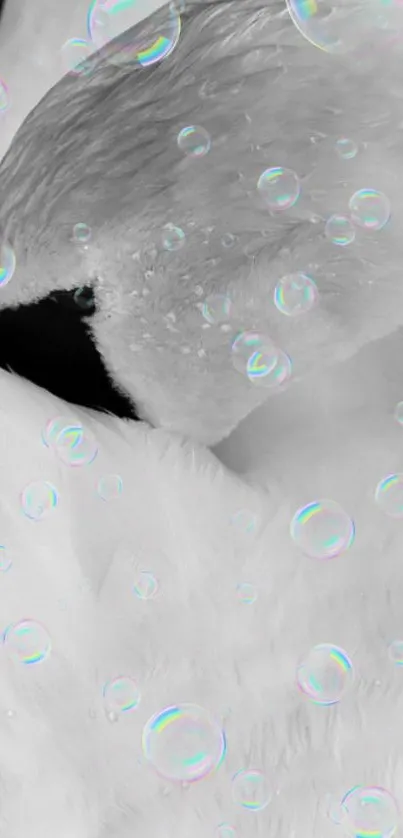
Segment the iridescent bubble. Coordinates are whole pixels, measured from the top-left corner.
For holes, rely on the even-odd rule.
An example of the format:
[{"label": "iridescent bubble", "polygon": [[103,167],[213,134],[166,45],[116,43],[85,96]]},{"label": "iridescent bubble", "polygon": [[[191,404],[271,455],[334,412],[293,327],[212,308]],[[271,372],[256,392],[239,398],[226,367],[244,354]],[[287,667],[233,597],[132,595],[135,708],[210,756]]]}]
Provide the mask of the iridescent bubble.
[{"label": "iridescent bubble", "polygon": [[403,400],[396,405],[395,412],[395,418],[398,423],[399,424],[403,426]]},{"label": "iridescent bubble", "polygon": [[[144,20],[138,0],[93,0],[88,11],[87,22],[88,36],[98,51],[119,37],[117,44],[110,47],[106,56],[108,62],[117,65],[139,65],[143,67],[149,67],[161,62],[171,54],[177,45],[181,32],[181,19],[178,10],[173,3],[161,9],[155,14]],[[135,26],[141,21],[141,26]]]},{"label": "iridescent bubble", "polygon": [[263,172],[258,181],[257,188],[265,204],[273,211],[284,211],[293,207],[296,203],[300,195],[300,184],[298,176],[294,171],[280,167],[274,167]]},{"label": "iridescent bubble", "polygon": [[14,251],[10,244],[6,243],[3,243],[0,248],[0,290],[8,284],[12,278],[14,274],[16,266],[16,259]]},{"label": "iridescent bubble", "polygon": [[65,42],[61,49],[61,56],[63,68],[65,73],[71,73],[77,75],[88,75],[91,71],[91,65],[88,60],[94,51],[94,47],[88,41],[81,39],[73,38]]},{"label": "iridescent bubble", "polygon": [[0,545],[0,572],[5,572],[9,571],[12,565],[12,561],[7,549],[5,545]]},{"label": "iridescent bubble", "polygon": [[202,315],[209,324],[214,325],[228,322],[231,315],[231,300],[227,296],[219,294],[213,294],[206,298],[202,308]]},{"label": "iridescent bubble", "polygon": [[104,501],[110,501],[120,497],[123,489],[123,480],[118,474],[111,474],[102,477],[99,479],[97,487],[97,492]]},{"label": "iridescent bubble", "polygon": [[196,158],[204,157],[210,151],[211,145],[211,139],[209,134],[202,126],[189,126],[182,129],[179,134],[177,140],[179,148],[185,155]]},{"label": "iridescent bubble", "polygon": [[248,583],[240,583],[237,587],[237,592],[239,600],[244,604],[252,604],[256,601],[257,597],[257,593],[256,589],[252,584]]},{"label": "iridescent bubble", "polygon": [[346,246],[352,243],[355,239],[356,234],[351,220],[345,216],[334,214],[327,221],[325,227],[325,234],[327,238],[335,244],[341,246]]},{"label": "iridescent bubble", "polygon": [[166,251],[174,252],[182,249],[185,243],[186,239],[185,233],[181,228],[177,227],[172,224],[169,224],[164,227],[162,238],[162,246]]},{"label": "iridescent bubble", "polygon": [[237,371],[246,375],[251,378],[253,377],[253,366],[256,365],[257,373],[259,370],[259,362],[261,362],[260,370],[261,374],[267,375],[273,370],[277,363],[278,359],[278,350],[271,341],[270,338],[257,332],[241,332],[235,339],[232,344],[232,363]]},{"label": "iridescent bubble", "polygon": [[221,823],[217,828],[217,838],[236,838],[236,832],[235,828],[230,825],[226,823]]},{"label": "iridescent bubble", "polygon": [[291,536],[301,551],[311,558],[326,559],[331,559],[342,554],[352,545],[355,535],[355,527],[353,522],[340,505],[331,500],[322,500],[313,502],[299,509],[292,520],[290,527]]},{"label": "iridescent bubble", "polygon": [[133,587],[134,592],[139,599],[146,600],[155,598],[159,588],[158,581],[152,572],[145,571],[141,571],[135,584]]},{"label": "iridescent bubble", "polygon": [[39,622],[29,619],[25,619],[17,623],[10,625],[4,633],[3,638],[4,645],[13,658],[19,662],[26,665],[36,664],[42,662],[49,656],[51,649],[51,641],[47,629]]},{"label": "iridescent bubble", "polygon": [[237,528],[238,532],[247,533],[251,533],[255,532],[259,522],[258,515],[251,510],[243,507],[231,516],[231,523]]},{"label": "iridescent bubble", "polygon": [[92,290],[87,287],[77,289],[74,293],[74,301],[78,308],[85,312],[89,313],[93,313],[95,308],[94,298]]},{"label": "iridescent bubble", "polygon": [[235,774],[232,780],[232,795],[235,803],[251,811],[260,811],[267,807],[271,798],[271,793],[268,780],[260,770],[254,769],[242,769]]},{"label": "iridescent bubble", "polygon": [[75,424],[76,420],[69,417],[58,416],[58,417],[51,418],[42,432],[42,439],[45,446],[50,448],[56,444],[59,434],[67,427],[71,426],[72,423]]},{"label": "iridescent bubble", "polygon": [[381,510],[390,517],[395,518],[403,518],[403,473],[389,475],[381,480],[378,485],[375,492],[375,501]]},{"label": "iridescent bubble", "polygon": [[274,303],[278,310],[283,314],[289,316],[297,316],[305,313],[311,310],[317,302],[318,298],[318,289],[314,279],[303,273],[295,273],[283,277],[277,284],[274,293]]},{"label": "iridescent bubble", "polygon": [[104,685],[103,692],[104,701],[107,712],[111,712],[119,715],[134,710],[139,706],[141,695],[135,680],[128,676],[122,675],[110,680]]},{"label": "iridescent bubble", "polygon": [[272,390],[278,389],[284,386],[290,381],[292,374],[292,362],[289,356],[281,350],[278,350],[278,358],[275,367],[267,373],[267,375],[259,379],[253,380],[255,385],[264,387],[265,389]]},{"label": "iridescent bubble", "polygon": [[297,669],[297,686],[313,703],[321,705],[331,705],[339,702],[349,687],[353,677],[352,663],[346,652],[339,647],[329,644],[321,644],[314,647]]},{"label": "iridescent bubble", "polygon": [[391,212],[391,207],[389,199],[382,193],[372,189],[360,189],[350,198],[349,205],[352,220],[358,226],[367,230],[376,231],[383,229],[389,220]]},{"label": "iridescent bubble", "polygon": [[143,731],[142,742],[144,756],[152,765],[159,775],[169,780],[189,783],[202,780],[218,768],[225,756],[226,744],[224,732],[213,716],[203,708],[192,704],[183,704],[168,707],[152,716],[146,724]]},{"label": "iridescent bubble", "polygon": [[7,86],[4,81],[0,80],[0,116],[5,113],[8,109],[9,105],[9,94]]},{"label": "iridescent bubble", "polygon": [[92,233],[91,228],[86,224],[81,222],[74,225],[73,230],[73,240],[79,244],[83,244],[87,243],[91,238]]},{"label": "iridescent bubble", "polygon": [[57,491],[53,485],[46,481],[38,481],[30,484],[24,489],[21,495],[21,506],[26,516],[32,520],[40,521],[46,518],[56,508],[58,501],[58,495]]},{"label": "iridescent bubble", "polygon": [[345,832],[353,838],[364,836],[371,836],[371,838],[392,838],[398,828],[399,812],[396,801],[389,791],[381,787],[371,787],[355,786],[344,797],[341,804],[342,818],[342,826]]},{"label": "iridescent bubble", "polygon": [[98,447],[95,439],[89,431],[85,429],[79,424],[71,424],[63,428],[59,433],[56,440],[52,446],[59,459],[66,465],[73,467],[88,466],[94,461],[98,453]]},{"label": "iridescent bubble", "polygon": [[341,138],[336,141],[336,150],[338,154],[343,160],[347,160],[352,159],[357,155],[358,151],[358,147],[357,143],[353,140],[346,138]]},{"label": "iridescent bubble", "polygon": [[332,0],[286,0],[286,5],[292,21],[300,33],[309,43],[325,52],[334,53],[344,53],[356,45],[356,38],[357,28],[360,24],[360,32],[363,28],[363,20],[356,21],[352,18],[360,15],[360,9],[350,8],[348,4],[339,4],[335,6]]},{"label": "iridescent bubble", "polygon": [[394,640],[389,647],[389,656],[392,662],[397,665],[403,666],[403,640]]},{"label": "iridescent bubble", "polygon": [[221,242],[222,246],[227,249],[231,248],[236,244],[237,240],[237,236],[231,233],[227,233],[222,237]]}]

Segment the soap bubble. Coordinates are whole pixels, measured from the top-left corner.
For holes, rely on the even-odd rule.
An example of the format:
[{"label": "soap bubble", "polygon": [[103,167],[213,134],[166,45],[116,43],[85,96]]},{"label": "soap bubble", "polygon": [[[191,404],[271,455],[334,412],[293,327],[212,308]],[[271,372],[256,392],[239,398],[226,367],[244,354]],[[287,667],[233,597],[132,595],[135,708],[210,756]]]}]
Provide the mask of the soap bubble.
[{"label": "soap bubble", "polygon": [[353,140],[346,138],[341,138],[336,141],[336,150],[341,159],[346,160],[352,159],[356,156],[358,152],[358,148],[357,143]]},{"label": "soap bubble", "polygon": [[53,485],[46,481],[33,482],[26,486],[21,495],[21,506],[26,516],[32,520],[39,521],[45,519],[56,507],[58,503],[58,495],[57,491]]},{"label": "soap bubble", "polygon": [[382,479],[377,486],[375,493],[375,500],[380,509],[389,516],[395,518],[403,518],[403,474],[392,474]]},{"label": "soap bubble", "polygon": [[221,242],[222,246],[227,249],[229,249],[233,247],[237,242],[237,236],[231,233],[227,233],[222,237]]},{"label": "soap bubble", "polygon": [[316,284],[312,278],[303,273],[295,273],[286,276],[279,280],[274,291],[274,302],[277,309],[283,314],[289,316],[297,316],[311,310],[317,302],[318,298],[318,289]]},{"label": "soap bubble", "polygon": [[273,390],[280,389],[290,381],[292,374],[292,362],[289,356],[281,350],[278,350],[278,357],[276,365],[263,377],[253,380],[254,385],[261,386],[269,390]]},{"label": "soap bubble", "polygon": [[189,783],[205,778],[220,765],[225,755],[226,745],[224,733],[216,720],[204,708],[191,704],[183,704],[166,708],[149,719],[143,730],[142,743],[144,755],[160,776],[170,780]]},{"label": "soap bubble", "polygon": [[274,167],[263,172],[259,178],[257,186],[259,193],[267,207],[274,211],[283,211],[292,208],[296,203],[300,194],[300,184],[298,176],[294,171],[280,167]]},{"label": "soap bubble", "polygon": [[92,69],[90,62],[88,60],[94,51],[94,47],[87,41],[82,39],[73,38],[65,42],[61,49],[61,56],[63,68],[65,73],[72,73],[76,75],[88,75]]},{"label": "soap bubble", "polygon": [[209,134],[202,126],[189,126],[182,129],[179,134],[177,140],[179,148],[184,154],[190,157],[199,158],[204,157],[210,151],[211,145],[211,139]]},{"label": "soap bubble", "polygon": [[217,838],[236,838],[236,830],[230,824],[223,823],[218,826],[217,831]]},{"label": "soap bubble", "polygon": [[399,424],[403,426],[403,401],[401,401],[396,405],[395,412],[395,418],[398,423]]},{"label": "soap bubble", "polygon": [[238,598],[242,603],[247,604],[252,604],[256,601],[257,597],[257,593],[255,588],[252,584],[248,583],[240,583],[237,587]]},{"label": "soap bubble", "polygon": [[42,441],[46,447],[51,448],[56,444],[59,435],[65,428],[70,426],[72,423],[75,424],[76,420],[71,417],[58,416],[58,417],[51,418],[42,432]]},{"label": "soap bubble", "polygon": [[137,709],[141,700],[140,692],[135,681],[131,677],[122,675],[110,680],[104,685],[103,692],[104,701],[107,712],[119,715]]},{"label": "soap bubble", "polygon": [[14,250],[9,243],[5,242],[0,247],[0,290],[8,284],[12,278],[14,274],[16,266],[16,259]]},{"label": "soap bubble", "polygon": [[[137,65],[148,67],[161,62],[171,54],[177,45],[181,32],[181,17],[174,4],[164,7],[148,19],[143,20],[138,0],[93,0],[88,11],[87,22],[88,36],[98,51],[119,37],[118,45],[109,47],[106,60],[116,65]],[[142,20],[142,27],[135,26]]]},{"label": "soap bubble", "polygon": [[333,214],[327,221],[325,227],[325,234],[328,239],[335,244],[341,246],[346,246],[350,244],[355,240],[356,232],[350,219],[341,215]]},{"label": "soap bubble", "polygon": [[207,297],[202,307],[202,313],[205,320],[212,325],[229,322],[228,321],[231,315],[231,301],[228,296],[219,294],[213,294]]},{"label": "soap bubble", "polygon": [[238,372],[246,374],[253,373],[253,365],[256,364],[257,371],[259,368],[259,361],[263,362],[261,369],[266,375],[276,366],[278,359],[278,351],[272,342],[268,337],[256,332],[252,332],[242,331],[235,339],[232,344],[232,362]]},{"label": "soap bubble", "polygon": [[111,474],[100,478],[97,485],[97,492],[104,501],[110,501],[119,498],[123,489],[123,482],[121,477],[116,474]]},{"label": "soap bubble", "polygon": [[258,515],[249,509],[243,507],[231,516],[231,522],[237,529],[239,533],[249,534],[255,532],[259,522]]},{"label": "soap bubble", "polygon": [[91,238],[92,233],[91,228],[86,224],[81,222],[74,225],[73,230],[73,239],[76,243],[83,244],[87,243]]},{"label": "soap bubble", "polygon": [[145,571],[141,571],[135,584],[132,589],[139,599],[146,600],[155,598],[158,591],[158,582],[155,576],[151,572]]},{"label": "soap bubble", "polygon": [[79,422],[68,425],[61,429],[52,447],[60,460],[66,465],[73,467],[77,467],[90,465],[95,459],[98,453],[98,449],[96,441],[90,432],[84,429]]},{"label": "soap bubble", "polygon": [[342,825],[346,833],[353,838],[357,836],[371,836],[371,838],[392,838],[398,828],[399,813],[396,801],[389,791],[381,787],[369,787],[355,786],[344,797],[341,804],[342,818]]},{"label": "soap bubble", "polygon": [[356,46],[356,35],[357,31],[362,35],[364,18],[357,21],[352,19],[360,14],[360,9],[350,8],[348,4],[339,4],[335,6],[333,0],[312,0],[308,3],[304,0],[286,0],[287,8],[292,21],[299,32],[311,45],[326,52],[343,54]]},{"label": "soap bubble", "polygon": [[95,305],[94,296],[92,290],[87,287],[77,289],[74,293],[74,301],[77,307],[88,314],[93,313],[95,309]]},{"label": "soap bubble", "polygon": [[5,545],[0,545],[0,572],[6,572],[10,569],[12,565],[12,561],[7,549]]},{"label": "soap bubble", "polygon": [[400,666],[403,665],[403,640],[394,640],[389,647],[389,657],[393,663]]},{"label": "soap bubble", "polygon": [[7,86],[4,81],[0,80],[0,115],[5,114],[9,106],[9,95]]},{"label": "soap bubble", "polygon": [[299,688],[313,703],[321,705],[330,705],[338,703],[350,685],[353,675],[352,662],[344,650],[328,643],[315,646],[309,653],[306,658],[299,666],[297,672],[297,684]]},{"label": "soap bubble", "polygon": [[185,233],[181,228],[177,227],[172,224],[167,224],[163,231],[162,242],[162,246],[166,251],[174,252],[182,249],[185,243],[186,239]]},{"label": "soap bubble", "polygon": [[301,551],[311,558],[326,559],[334,558],[347,550],[352,545],[355,535],[355,527],[353,522],[343,509],[338,504],[331,500],[314,501],[299,509],[292,520],[290,527],[291,536]]},{"label": "soap bubble", "polygon": [[235,774],[232,780],[232,794],[235,803],[251,811],[261,811],[270,803],[271,794],[268,781],[264,774],[259,770],[253,769],[242,769]]},{"label": "soap bubble", "polygon": [[7,650],[15,660],[26,665],[36,664],[42,662],[49,656],[51,649],[51,642],[50,637],[45,627],[40,623],[30,619],[25,619],[17,623],[9,626],[4,633],[3,640],[5,646]]},{"label": "soap bubble", "polygon": [[352,220],[358,226],[367,230],[376,231],[383,229],[389,220],[391,212],[391,208],[389,200],[385,194],[372,189],[360,189],[350,198],[349,205]]}]

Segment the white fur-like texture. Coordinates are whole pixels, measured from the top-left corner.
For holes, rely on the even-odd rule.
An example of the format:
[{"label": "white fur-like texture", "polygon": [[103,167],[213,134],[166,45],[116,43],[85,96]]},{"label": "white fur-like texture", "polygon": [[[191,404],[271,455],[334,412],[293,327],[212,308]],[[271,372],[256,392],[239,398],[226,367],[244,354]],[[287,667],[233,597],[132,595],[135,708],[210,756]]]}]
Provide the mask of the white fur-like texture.
[{"label": "white fur-like texture", "polygon": [[[367,498],[353,506],[358,536],[350,552],[330,562],[317,562],[302,556],[289,537],[289,522],[294,511],[278,486],[271,493],[245,483],[224,469],[209,451],[165,432],[74,409],[15,376],[1,372],[0,469],[1,535],[14,564],[0,579],[1,629],[26,617],[43,622],[52,637],[51,657],[34,667],[15,663],[2,648],[0,662],[0,773],[1,779],[0,834],[13,838],[93,838],[145,836],[156,838],[202,838],[215,835],[219,822],[230,822],[242,838],[331,837],[339,830],[326,816],[327,795],[338,800],[354,785],[385,786],[402,803],[402,710],[401,672],[388,661],[387,643],[400,636],[402,589],[398,530],[368,520]],[[140,734],[147,719],[167,705],[194,702],[209,710],[224,725],[228,748],[224,762],[211,777],[185,788],[159,779],[142,755]],[[296,688],[296,667],[313,645],[326,641],[344,647],[354,662],[353,688],[337,706],[322,707],[309,702]],[[76,417],[98,439],[99,455],[88,467],[70,468],[43,444],[41,432],[49,420],[59,415]],[[268,807],[258,814],[241,809],[232,801],[231,777],[243,767],[264,771],[273,796]],[[139,707],[113,724],[105,713],[102,690],[105,681],[123,673],[135,677],[142,695]],[[32,522],[21,511],[20,492],[33,480],[49,480],[59,492],[59,503],[46,520]],[[132,589],[140,570],[151,570],[159,580],[159,592],[154,600],[139,601]],[[123,478],[122,496],[105,503],[96,492],[97,480],[110,472]],[[259,597],[252,606],[239,602],[235,588],[243,580],[255,584]],[[241,510],[257,515],[257,528],[242,532],[231,517]]]}]

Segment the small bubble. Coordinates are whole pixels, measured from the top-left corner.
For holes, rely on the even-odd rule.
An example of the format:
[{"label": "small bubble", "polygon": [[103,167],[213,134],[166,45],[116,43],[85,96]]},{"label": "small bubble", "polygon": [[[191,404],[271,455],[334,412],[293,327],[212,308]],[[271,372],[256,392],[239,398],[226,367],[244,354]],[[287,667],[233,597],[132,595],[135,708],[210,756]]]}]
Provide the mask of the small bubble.
[{"label": "small bubble", "polygon": [[92,232],[90,227],[86,224],[81,222],[74,225],[73,231],[73,239],[76,243],[83,244],[87,243],[91,238]]},{"label": "small bubble", "polygon": [[141,571],[135,585],[133,586],[133,590],[137,597],[142,600],[149,600],[154,598],[157,594],[159,586],[156,577],[151,572],[145,571]]},{"label": "small bubble", "polygon": [[182,129],[179,134],[177,140],[179,148],[182,152],[188,156],[196,158],[204,157],[210,151],[211,145],[211,139],[209,134],[203,127],[197,126],[189,126]]},{"label": "small bubble", "polygon": [[403,664],[403,640],[394,640],[389,647],[389,656],[392,662],[397,665],[402,666]]},{"label": "small bubble", "polygon": [[94,299],[92,291],[87,288],[80,288],[75,291],[74,296],[74,301],[78,307],[83,311],[89,312],[93,312],[95,307],[94,304]]},{"label": "small bubble", "polygon": [[25,619],[16,624],[10,625],[3,634],[3,641],[5,646],[15,660],[26,665],[30,665],[42,662],[49,656],[51,649],[51,644],[50,637],[46,629],[42,624],[30,619]]},{"label": "small bubble", "polygon": [[232,794],[235,803],[251,811],[262,811],[269,803],[271,798],[271,794],[268,781],[264,774],[260,770],[252,769],[242,769],[233,776],[232,783]]},{"label": "small bubble", "polygon": [[356,156],[358,152],[358,148],[357,144],[353,140],[346,138],[341,138],[336,141],[336,150],[341,159],[347,160],[352,159]]},{"label": "small bubble", "polygon": [[237,236],[233,235],[235,234],[228,233],[222,237],[221,242],[223,247],[227,249],[231,248],[235,245],[237,241]]},{"label": "small bubble", "polygon": [[103,697],[107,711],[115,713],[116,715],[129,712],[138,708],[140,701],[140,692],[134,679],[128,676],[119,676],[107,682],[103,689]]},{"label": "small bubble", "polygon": [[310,503],[296,512],[290,526],[290,534],[295,543],[304,554],[312,558],[325,559],[331,559],[337,557],[350,548],[354,540],[355,534],[355,527],[353,522],[343,509],[338,504],[331,500],[324,500]]},{"label": "small bubble", "polygon": [[229,320],[231,313],[231,301],[227,296],[219,294],[211,294],[205,301],[202,307],[202,314],[208,324],[214,325],[227,322]]},{"label": "small bubble", "polygon": [[395,518],[403,518],[403,474],[392,474],[384,478],[379,482],[375,492],[375,501],[381,510],[390,517]]},{"label": "small bubble", "polygon": [[13,277],[16,267],[16,259],[14,251],[10,244],[6,243],[3,243],[0,248],[0,290],[8,284]]},{"label": "small bubble", "polygon": [[235,828],[228,824],[222,822],[217,828],[217,838],[236,838],[236,832]]},{"label": "small bubble", "polygon": [[308,312],[316,305],[318,298],[318,289],[314,279],[303,273],[296,273],[284,277],[277,283],[274,293],[274,302],[276,307],[282,314],[293,317]]},{"label": "small bubble", "polygon": [[345,651],[339,647],[328,644],[321,644],[314,647],[309,653],[307,657],[299,666],[297,672],[297,685],[302,693],[306,695],[313,703],[326,706],[338,703],[351,683],[353,672],[352,663]]},{"label": "small bubble", "polygon": [[266,169],[259,178],[257,188],[265,204],[271,209],[275,211],[283,211],[292,208],[296,203],[300,195],[300,182],[298,176],[294,171],[280,167]]},{"label": "small bubble", "polygon": [[58,495],[57,491],[53,485],[46,481],[38,481],[30,484],[24,489],[21,495],[21,505],[24,513],[30,520],[40,521],[47,517],[56,507],[58,503]]},{"label": "small bubble", "polygon": [[354,242],[356,234],[350,219],[341,215],[333,214],[327,221],[325,227],[325,235],[331,242],[339,246],[347,246]]},{"label": "small bubble", "polygon": [[256,601],[257,597],[257,592],[255,588],[252,584],[248,583],[240,583],[237,587],[237,592],[239,600],[244,604],[252,604]]},{"label": "small bubble", "polygon": [[7,549],[4,545],[0,545],[0,572],[8,572],[12,565],[12,561],[8,553]]},{"label": "small bubble", "polygon": [[398,423],[398,424],[403,426],[403,400],[396,405],[395,412],[395,418]]},{"label": "small bubble", "polygon": [[185,233],[182,229],[171,224],[167,224],[164,229],[162,239],[162,245],[165,250],[172,252],[174,252],[182,249],[185,243],[186,239]]},{"label": "small bubble", "polygon": [[270,339],[270,338],[259,333],[243,331],[237,336],[232,344],[232,362],[238,372],[243,373],[251,379],[266,375],[274,369],[278,360],[278,351]]},{"label": "small bubble", "polygon": [[8,109],[9,105],[9,94],[7,86],[4,81],[0,80],[0,116],[6,113]]},{"label": "small bubble", "polygon": [[360,189],[350,198],[349,205],[352,220],[358,226],[367,230],[376,231],[383,229],[389,220],[391,212],[391,208],[389,200],[385,194],[372,189]]},{"label": "small bubble", "polygon": [[95,49],[86,40],[74,38],[65,42],[61,49],[61,58],[64,72],[79,75],[88,75],[91,71],[91,66],[88,60]]},{"label": "small bubble", "polygon": [[52,446],[58,458],[67,466],[74,467],[88,466],[94,461],[98,453],[98,447],[96,441],[90,432],[86,430],[79,423],[66,425],[62,428]]},{"label": "small bubble", "polygon": [[111,474],[100,478],[97,485],[97,492],[104,501],[110,501],[119,498],[123,489],[123,480],[118,474]]}]

